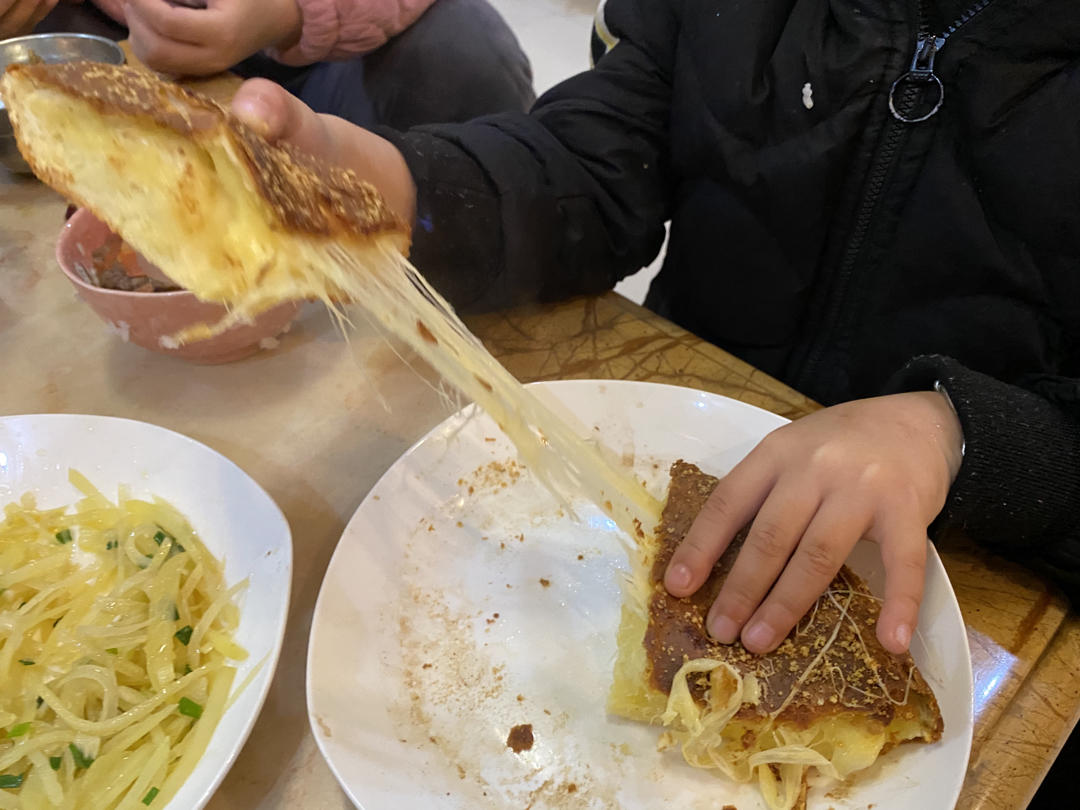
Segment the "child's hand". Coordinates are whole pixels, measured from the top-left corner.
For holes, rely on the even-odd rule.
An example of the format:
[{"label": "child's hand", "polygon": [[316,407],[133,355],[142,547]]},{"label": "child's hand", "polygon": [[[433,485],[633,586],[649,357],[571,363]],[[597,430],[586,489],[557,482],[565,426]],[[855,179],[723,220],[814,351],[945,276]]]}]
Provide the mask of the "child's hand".
[{"label": "child's hand", "polygon": [[353,170],[361,178],[371,183],[381,192],[387,203],[410,226],[415,212],[416,192],[410,171],[402,155],[389,141],[335,116],[318,114],[278,85],[266,79],[251,79],[244,84],[233,99],[232,111],[271,142],[286,141],[332,165]]},{"label": "child's hand", "polygon": [[59,0],[0,0],[0,39],[31,33],[33,29],[57,4]]},{"label": "child's hand", "polygon": [[914,392],[851,402],[824,409],[772,432],[721,481],[668,565],[664,585],[675,596],[687,596],[699,588],[737,531],[753,518],[749,535],[706,620],[710,635],[724,644],[740,638],[749,651],[761,653],[774,649],[826,589],[857,541],[864,535],[880,544],[886,577],[884,601],[877,628],[877,637],[888,650],[899,653],[908,649],[922,595],[927,537],[926,529],[942,507],[962,459],[962,427],[944,396],[935,392]]},{"label": "child's hand", "polygon": [[208,0],[206,9],[196,9],[172,4],[166,0],[126,0],[125,17],[130,33],[131,46],[136,56],[155,71],[180,75],[208,75],[223,71],[263,49],[272,46],[287,46],[299,39],[303,20],[296,0]]}]

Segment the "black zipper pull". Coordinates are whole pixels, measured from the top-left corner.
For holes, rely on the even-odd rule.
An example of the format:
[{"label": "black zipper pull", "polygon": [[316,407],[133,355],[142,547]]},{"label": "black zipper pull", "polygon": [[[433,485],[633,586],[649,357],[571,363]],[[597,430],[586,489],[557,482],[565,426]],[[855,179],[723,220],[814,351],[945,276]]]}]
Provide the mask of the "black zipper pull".
[{"label": "black zipper pull", "polygon": [[945,37],[932,35],[920,35],[917,41],[915,53],[909,71],[915,79],[928,80],[936,77],[933,72],[935,57],[947,41]]},{"label": "black zipper pull", "polygon": [[[917,39],[915,51],[909,70],[896,79],[890,89],[888,101],[890,111],[895,119],[904,123],[916,123],[928,120],[938,112],[944,101],[944,86],[934,72],[934,62],[937,55],[951,36],[989,6],[993,0],[977,0],[955,20],[940,35],[928,33],[924,3],[919,1],[919,21],[921,28]],[[913,115],[913,106],[920,96],[924,96],[928,88],[933,94],[930,101],[921,106],[923,110],[929,107],[929,111],[921,115]]]},{"label": "black zipper pull", "polygon": [[[944,102],[944,86],[934,72],[934,62],[937,54],[945,44],[947,38],[943,36],[920,34],[917,41],[914,55],[909,70],[896,79],[890,89],[888,102],[890,111],[895,118],[904,123],[915,123],[926,121],[938,112]],[[920,116],[913,115],[910,111],[916,95],[922,95],[927,87],[931,88],[935,96],[929,110]],[[901,90],[902,104],[903,109],[898,109],[897,98],[898,90]]]}]

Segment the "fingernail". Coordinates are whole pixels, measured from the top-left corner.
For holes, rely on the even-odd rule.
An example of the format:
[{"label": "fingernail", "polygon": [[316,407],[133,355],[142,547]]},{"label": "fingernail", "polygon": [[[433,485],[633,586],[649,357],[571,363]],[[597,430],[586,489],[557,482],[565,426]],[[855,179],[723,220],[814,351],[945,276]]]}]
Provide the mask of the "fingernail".
[{"label": "fingernail", "polygon": [[898,647],[906,650],[910,644],[912,633],[911,627],[906,624],[901,624],[894,630],[894,638]]},{"label": "fingernail", "polygon": [[743,637],[745,646],[751,649],[761,651],[769,648],[772,644],[775,634],[773,628],[766,623],[759,621],[751,625],[745,632]]},{"label": "fingernail", "polygon": [[709,631],[713,639],[722,644],[729,644],[734,643],[738,636],[738,626],[732,619],[725,615],[718,615],[710,623]]},{"label": "fingernail", "polygon": [[270,130],[269,120],[271,112],[264,100],[258,96],[253,96],[239,99],[233,104],[233,111],[240,119],[253,128],[261,135],[265,136],[269,134]]},{"label": "fingernail", "polygon": [[691,579],[691,573],[689,568],[685,564],[677,563],[670,567],[666,575],[666,583],[669,590],[674,589],[682,591],[689,587]]}]

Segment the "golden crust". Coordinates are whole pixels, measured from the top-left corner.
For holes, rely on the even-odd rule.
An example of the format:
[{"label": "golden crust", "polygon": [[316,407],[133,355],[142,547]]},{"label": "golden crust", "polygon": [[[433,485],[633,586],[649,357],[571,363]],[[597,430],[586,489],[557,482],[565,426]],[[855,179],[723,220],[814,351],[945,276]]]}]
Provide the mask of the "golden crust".
[{"label": "golden crust", "polygon": [[[31,64],[10,66],[0,83],[6,97],[15,82],[50,88],[90,104],[104,114],[124,116],[198,140],[226,136],[242,161],[261,199],[266,203],[275,227],[309,236],[341,237],[372,236],[384,233],[408,234],[408,227],[388,207],[377,190],[351,171],[327,165],[287,144],[271,144],[216,102],[141,69],[87,62],[56,64]],[[17,105],[12,110],[12,123],[21,150],[38,177],[63,193],[73,196],[62,173],[35,160],[33,145],[20,138]]]},{"label": "golden crust", "polygon": [[[671,555],[719,480],[680,460],[672,466],[669,495],[657,533],[657,551],[651,574],[653,585],[645,643],[649,658],[651,686],[667,694],[677,669],[688,659],[711,658],[727,662],[744,676],[755,675],[762,690],[757,705],[742,707],[739,717],[750,718],[776,714],[776,720],[804,727],[835,714],[862,715],[887,725],[898,715],[918,719],[921,713],[915,703],[922,703],[934,719],[932,728],[925,728],[927,741],[937,740],[944,727],[935,697],[908,653],[898,657],[885,650],[876,639],[875,626],[881,608],[862,580],[845,566],[832,581],[828,591],[773,653],[760,657],[749,652],[739,642],[725,646],[712,641],[704,627],[704,617],[727,575],[746,536],[743,530],[719,560],[705,585],[689,599],[678,599],[668,594],[661,581]],[[702,684],[692,685],[698,699],[702,696]]]}]

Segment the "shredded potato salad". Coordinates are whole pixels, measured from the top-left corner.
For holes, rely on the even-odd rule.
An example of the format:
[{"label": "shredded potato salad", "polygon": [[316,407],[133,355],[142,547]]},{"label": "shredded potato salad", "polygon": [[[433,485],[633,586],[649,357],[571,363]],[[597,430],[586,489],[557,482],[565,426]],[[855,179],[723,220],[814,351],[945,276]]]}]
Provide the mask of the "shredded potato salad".
[{"label": "shredded potato salad", "polygon": [[228,661],[244,659],[248,654],[231,639],[240,617],[234,600],[247,581],[227,589],[221,563],[208,552],[183,515],[162,499],[137,500],[121,489],[117,502],[110,501],[80,474],[71,470],[68,478],[84,496],[71,508],[40,510],[31,494],[5,507],[0,528],[0,810],[161,809],[193,770],[226,706],[235,673]]}]

